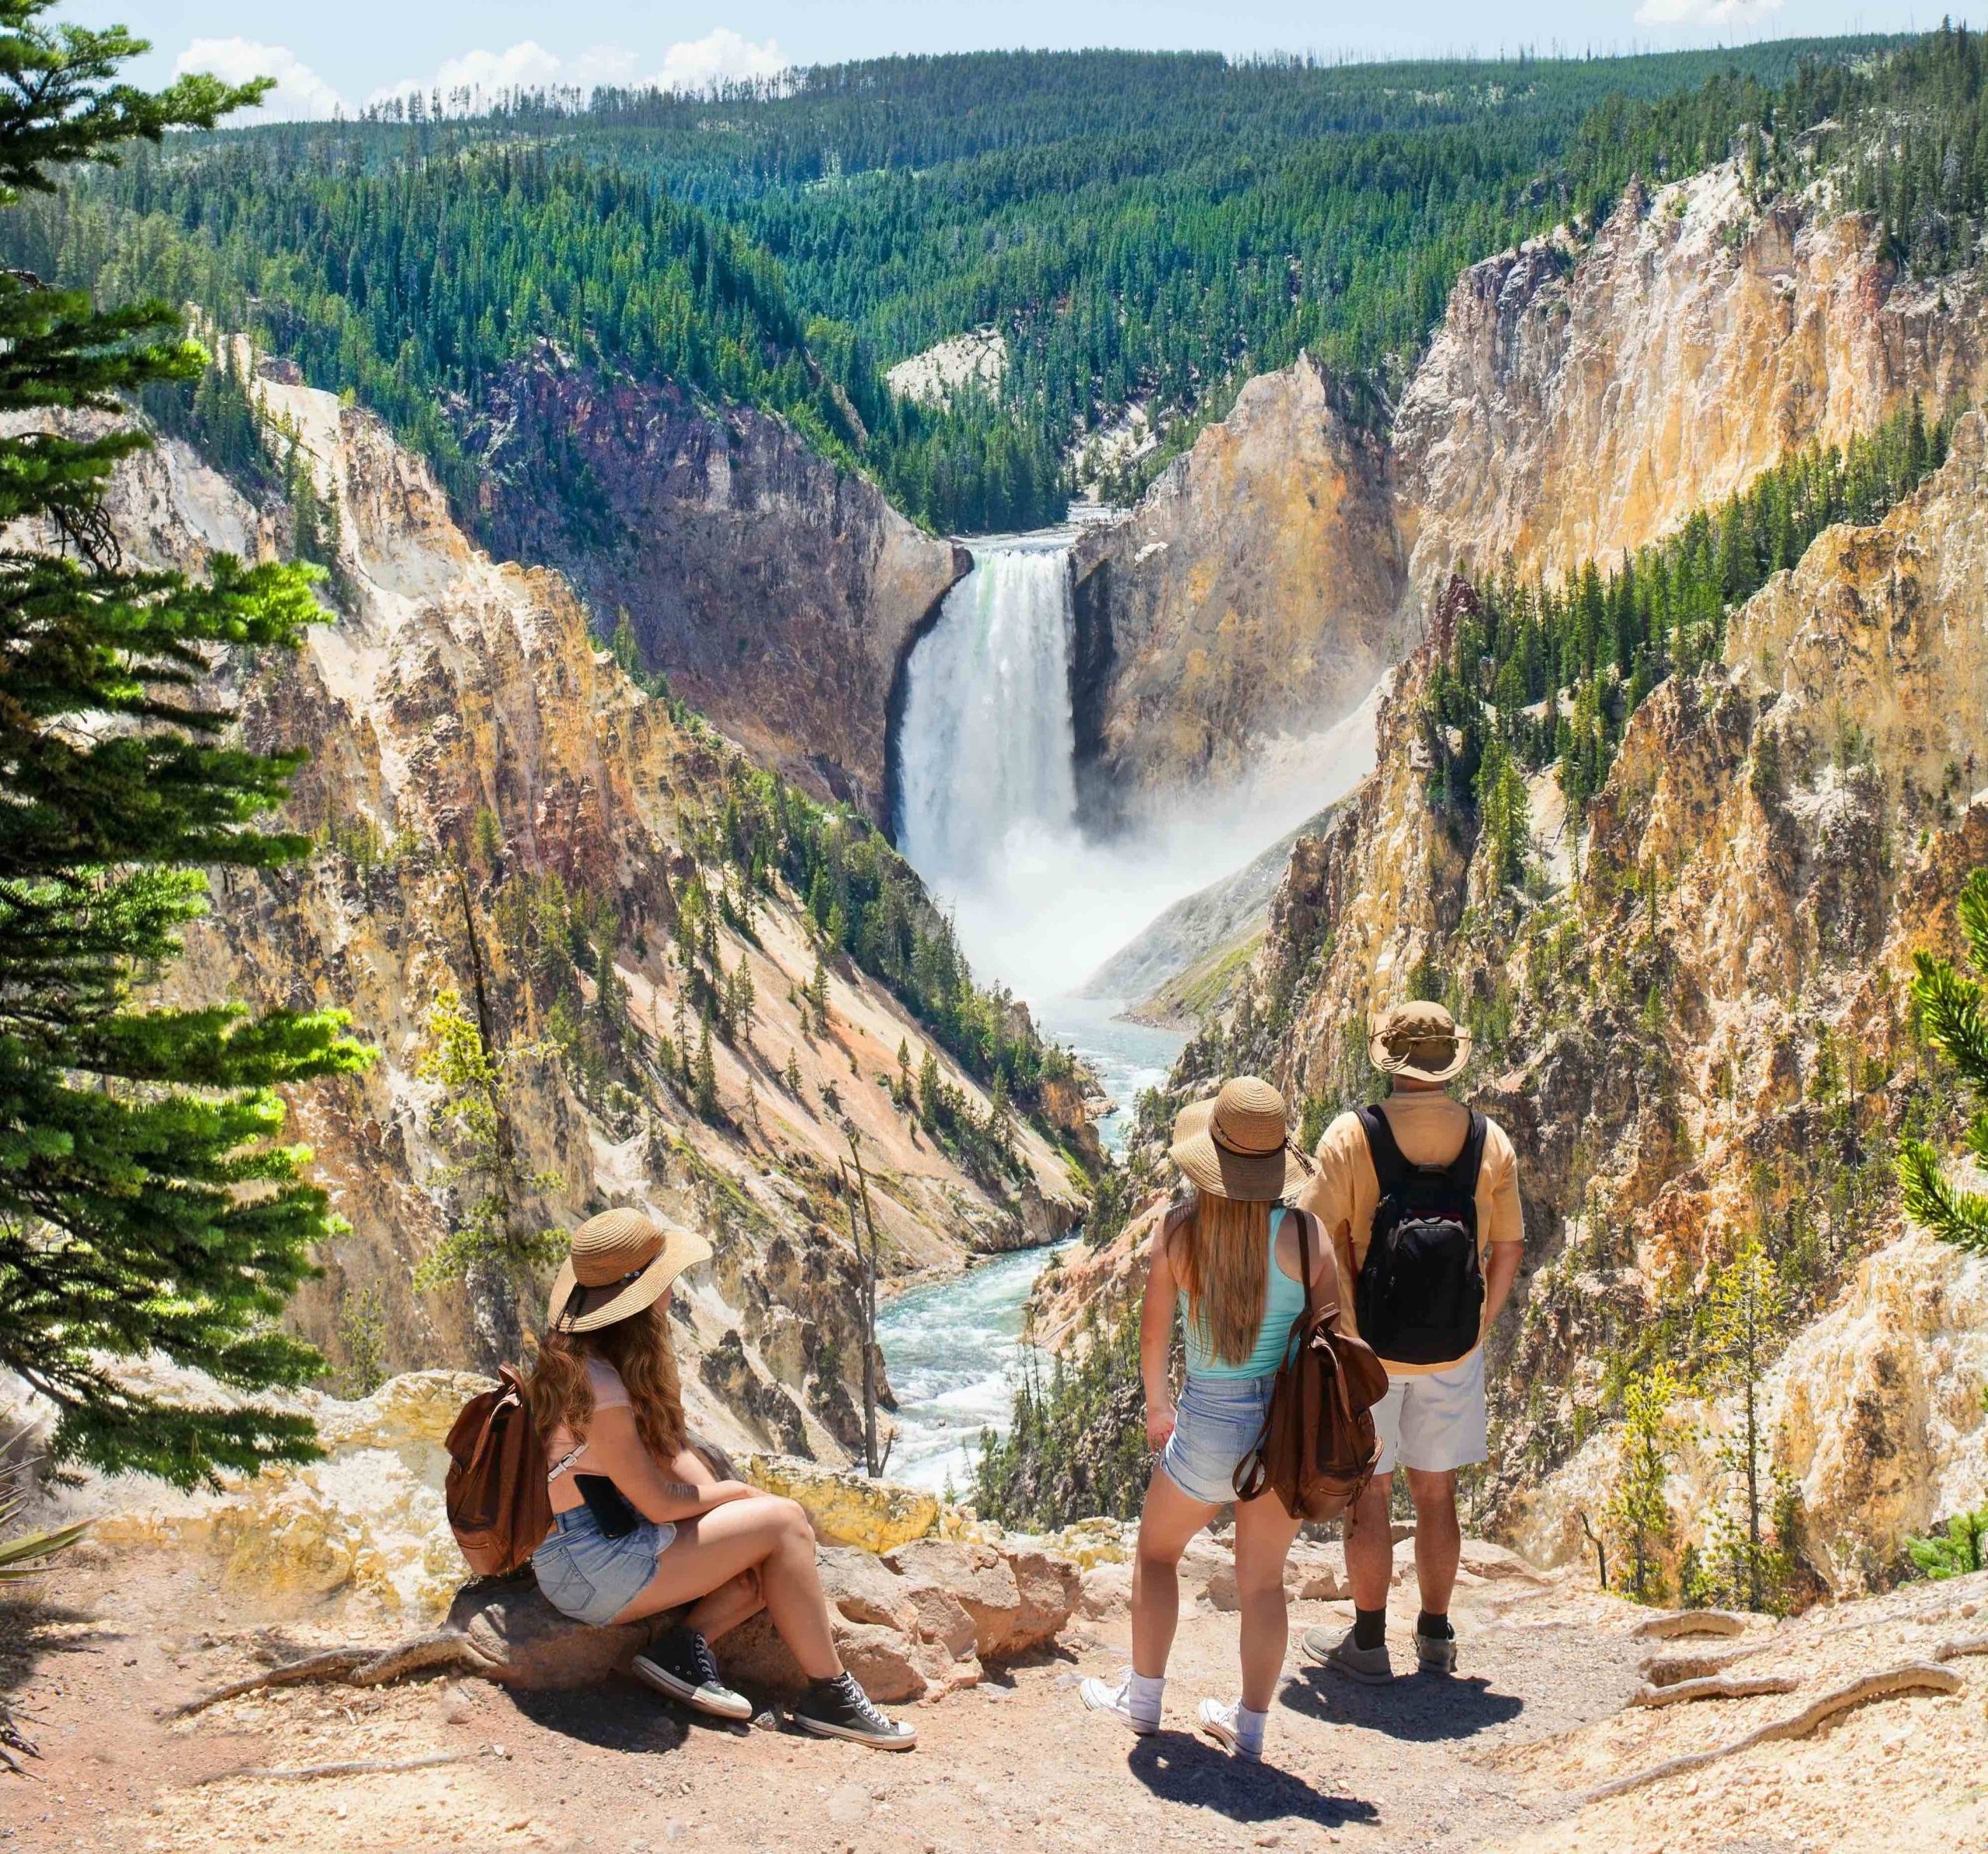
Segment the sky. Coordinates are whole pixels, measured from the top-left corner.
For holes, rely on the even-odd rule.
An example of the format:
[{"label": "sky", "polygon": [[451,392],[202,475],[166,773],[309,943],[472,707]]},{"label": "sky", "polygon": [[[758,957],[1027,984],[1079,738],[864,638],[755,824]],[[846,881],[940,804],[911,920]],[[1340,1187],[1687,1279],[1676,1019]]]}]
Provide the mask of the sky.
[{"label": "sky", "polygon": [[1002,0],[999,5],[956,5],[934,0],[735,0],[719,9],[638,0],[68,0],[57,16],[94,25],[124,23],[155,47],[132,75],[155,83],[182,69],[210,69],[234,79],[263,74],[280,80],[265,115],[308,117],[355,109],[399,90],[610,83],[694,87],[712,79],[893,52],[933,52],[1009,47],[1110,46],[1384,56],[1533,49],[1543,54],[1674,48],[1780,36],[1930,28],[1948,8],[1898,0],[1398,0],[1385,8],[1322,0]]}]

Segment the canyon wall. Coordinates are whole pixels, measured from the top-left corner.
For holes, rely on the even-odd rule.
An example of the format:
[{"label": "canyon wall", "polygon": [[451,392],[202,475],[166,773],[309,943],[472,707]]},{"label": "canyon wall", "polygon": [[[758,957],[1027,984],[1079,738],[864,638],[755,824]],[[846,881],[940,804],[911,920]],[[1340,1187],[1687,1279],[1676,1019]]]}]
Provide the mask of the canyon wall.
[{"label": "canyon wall", "polygon": [[1404,562],[1394,529],[1385,445],[1343,416],[1326,370],[1306,357],[1291,367],[1249,381],[1228,419],[1204,432],[1190,453],[1171,465],[1126,520],[1085,529],[1076,544],[1076,711],[1080,811],[1093,826],[1115,824],[1185,787],[1222,788],[1291,755],[1355,708],[1395,655]]},{"label": "canyon wall", "polygon": [[1384,437],[1350,424],[1330,375],[1310,359],[1249,381],[1232,412],[1158,481],[1129,518],[1086,531],[1077,543],[1076,710],[1086,818],[1107,826],[1183,788],[1228,786],[1345,715],[1422,629],[1428,607],[1453,571],[1569,572],[1590,556],[1611,562],[1713,506],[1795,448],[1869,432],[1914,393],[1934,412],[1975,401],[1988,385],[1988,299],[1966,279],[1926,284],[1901,274],[1868,217],[1831,214],[1817,198],[1754,202],[1729,165],[1651,193],[1634,186],[1591,241],[1559,232],[1467,269]]},{"label": "canyon wall", "polygon": [[1913,392],[1933,410],[1976,399],[1988,373],[1988,303],[1966,280],[1927,284],[1903,277],[1868,216],[1829,214],[1811,198],[1756,203],[1729,164],[1651,194],[1634,186],[1584,249],[1561,234],[1471,266],[1458,281],[1442,325],[1403,398],[1392,431],[1396,512],[1415,597],[1430,597],[1453,569],[1566,572],[1590,556],[1613,560],[1722,500],[1792,449],[1868,433]]},{"label": "canyon wall", "polygon": [[[307,749],[287,819],[316,844],[305,863],[221,885],[169,983],[177,997],[346,1009],[380,1059],[367,1075],[297,1090],[292,1122],[349,1228],[328,1244],[290,1317],[342,1372],[480,1362],[540,1317],[535,1287],[495,1306],[457,1285],[418,1292],[412,1277],[462,1212],[440,1132],[448,1101],[424,1067],[431,1006],[445,991],[481,1000],[510,1089],[509,1117],[527,1170],[543,1173],[533,1216],[551,1228],[624,1202],[704,1231],[717,1250],[674,1301],[686,1400],[697,1423],[724,1442],[843,1459],[860,1436],[858,1299],[836,1172],[854,1129],[870,1170],[888,1271],[956,1268],[967,1250],[1046,1240],[1069,1229],[1079,1205],[1069,1163],[1030,1128],[1017,1131],[1027,1177],[1018,1190],[989,1190],[936,1146],[888,1089],[900,1045],[936,1049],[942,1077],[984,1116],[988,1097],[891,996],[851,963],[828,962],[825,1031],[803,1004],[819,944],[804,907],[782,887],[743,899],[714,930],[724,970],[749,969],[756,1003],[734,1040],[712,1038],[717,1110],[697,1114],[663,1041],[697,1038],[698,1004],[671,936],[688,883],[731,895],[734,878],[711,861],[714,819],[747,763],[735,744],[638,689],[590,635],[586,609],[561,574],[495,562],[460,531],[430,474],[372,417],[271,370],[262,381],[273,418],[288,421],[339,518],[340,557],[326,586],[327,619],[294,658],[264,659],[241,690],[245,737],[256,747]],[[196,569],[217,548],[256,556],[280,551],[284,514],[255,507],[178,444],[166,443],[122,468],[111,510],[122,542],[139,558]]]},{"label": "canyon wall", "polygon": [[821,457],[784,421],[746,408],[708,406],[676,388],[607,377],[569,363],[549,342],[512,369],[465,438],[485,470],[474,516],[478,537],[498,556],[558,568],[589,603],[603,638],[626,613],[647,669],[667,674],[675,690],[754,755],[815,795],[848,802],[884,821],[888,699],[899,661],[921,625],[970,564],[964,550],[923,534],[891,507],[870,480]]}]

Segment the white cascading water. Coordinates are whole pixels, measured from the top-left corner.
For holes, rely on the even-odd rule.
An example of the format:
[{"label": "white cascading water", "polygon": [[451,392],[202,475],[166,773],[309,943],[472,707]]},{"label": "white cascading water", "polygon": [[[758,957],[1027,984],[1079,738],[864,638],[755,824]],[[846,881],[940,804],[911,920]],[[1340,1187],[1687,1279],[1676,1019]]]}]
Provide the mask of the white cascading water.
[{"label": "white cascading water", "polygon": [[900,826],[904,850],[915,867],[946,889],[978,892],[1036,838],[1066,834],[1074,827],[1075,796],[1070,678],[1072,607],[1069,548],[1058,541],[1030,539],[988,544],[975,551],[975,569],[949,593],[937,622],[911,654],[899,742]]}]

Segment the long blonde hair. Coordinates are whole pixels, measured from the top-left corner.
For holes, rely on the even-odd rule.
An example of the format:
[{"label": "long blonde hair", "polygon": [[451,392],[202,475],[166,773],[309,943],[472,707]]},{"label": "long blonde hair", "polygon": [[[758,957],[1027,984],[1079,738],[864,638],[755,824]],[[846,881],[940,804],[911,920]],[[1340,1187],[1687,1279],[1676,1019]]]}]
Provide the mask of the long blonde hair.
[{"label": "long blonde hair", "polygon": [[666,1466],[684,1446],[685,1431],[679,1376],[669,1331],[666,1295],[635,1315],[595,1330],[578,1334],[547,1332],[540,1342],[527,1389],[528,1400],[541,1442],[549,1449],[553,1433],[563,1425],[577,1442],[583,1438],[596,1403],[586,1366],[589,1358],[598,1358],[617,1372],[627,1390],[639,1437],[651,1456]]},{"label": "long blonde hair", "polygon": [[1267,1292],[1268,1243],[1271,1204],[1230,1200],[1196,1190],[1191,1213],[1171,1233],[1167,1243],[1168,1261],[1186,1298],[1188,1322],[1207,1355],[1225,1364],[1242,1365],[1253,1353],[1265,1317]]}]

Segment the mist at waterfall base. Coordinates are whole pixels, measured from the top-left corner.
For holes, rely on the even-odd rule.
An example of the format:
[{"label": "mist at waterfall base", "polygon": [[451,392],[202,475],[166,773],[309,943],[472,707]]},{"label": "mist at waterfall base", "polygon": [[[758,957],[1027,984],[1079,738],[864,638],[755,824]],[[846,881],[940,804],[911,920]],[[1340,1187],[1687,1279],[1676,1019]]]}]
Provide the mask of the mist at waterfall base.
[{"label": "mist at waterfall base", "polygon": [[1068,530],[976,542],[974,570],[950,593],[937,622],[910,656],[897,744],[900,847],[955,919],[961,944],[978,977],[1003,982],[1035,1007],[1074,990],[1172,903],[1233,871],[1362,778],[1373,764],[1373,701],[1311,735],[1271,743],[1251,780],[1218,793],[1184,790],[1149,807],[1149,820],[1106,841],[1088,838],[1077,824],[1070,668],[1074,629]]}]

